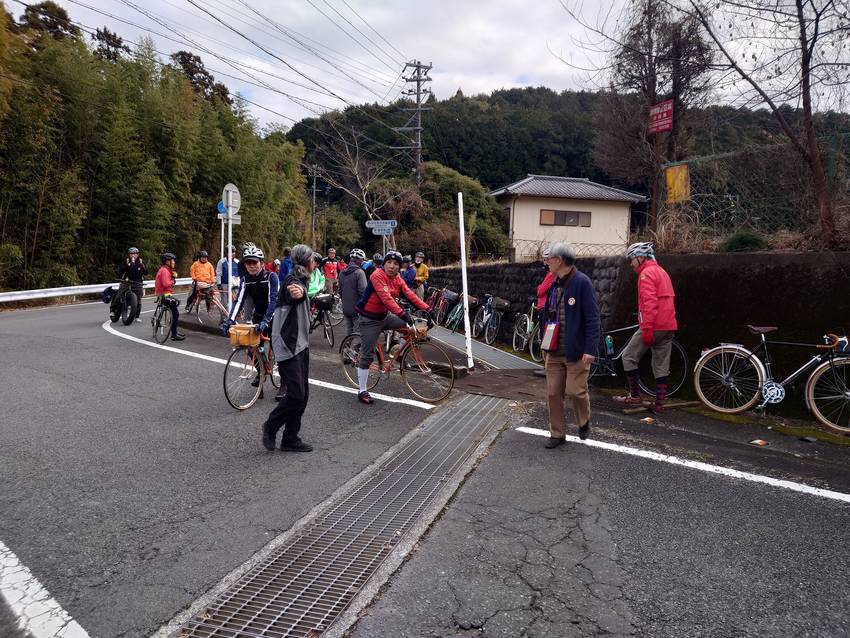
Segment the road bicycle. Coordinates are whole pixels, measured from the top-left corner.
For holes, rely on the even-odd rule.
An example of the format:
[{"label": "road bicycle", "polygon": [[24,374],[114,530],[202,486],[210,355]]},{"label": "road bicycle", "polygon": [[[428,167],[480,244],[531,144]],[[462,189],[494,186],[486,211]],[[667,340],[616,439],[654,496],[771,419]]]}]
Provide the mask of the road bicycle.
[{"label": "road bicycle", "polygon": [[[462,298],[459,298],[449,313],[444,325],[453,332],[464,329],[464,304]],[[479,305],[479,300],[475,297],[469,296],[469,307],[470,311],[474,310]]]},{"label": "road bicycle", "polygon": [[329,314],[331,325],[336,326],[342,322],[344,316],[341,297],[339,293],[335,292],[333,295],[333,303]]},{"label": "road bicycle", "polygon": [[151,323],[154,339],[157,343],[162,344],[168,339],[171,333],[171,327],[173,319],[173,315],[170,309],[163,302],[165,296],[161,295],[157,299],[157,303],[151,318]]},{"label": "road bicycle", "polygon": [[127,280],[120,280],[118,289],[113,295],[110,301],[110,319],[112,323],[116,323],[120,318],[124,326],[131,324],[135,320],[143,290],[143,286],[141,282],[131,282]]},{"label": "road bicycle", "polygon": [[191,305],[187,303],[185,311],[186,315],[195,318],[201,325],[217,326],[222,324],[228,317],[228,310],[219,299],[219,293],[212,284],[204,282],[196,282],[196,293]]},{"label": "road bicycle", "polygon": [[450,313],[458,302],[460,298],[459,294],[447,288],[443,288],[440,298],[435,307],[434,319],[437,324],[444,325]]},{"label": "road bicycle", "polygon": [[[591,366],[589,378],[616,377],[622,373],[622,355],[629,340],[635,331],[639,329],[639,323],[614,330],[601,330],[598,354]],[[679,342],[674,339],[672,344],[666,396],[672,396],[682,388],[686,380],[689,366],[687,354]],[[655,379],[652,367],[652,353],[649,349],[639,361],[639,386],[641,391],[648,396],[654,397],[656,393],[655,388]],[[626,337],[618,347],[616,343],[621,337],[615,339],[614,335],[621,335],[625,333]]]},{"label": "road bicycle", "polygon": [[[402,380],[409,391],[418,398],[427,402],[436,403],[447,397],[453,388],[455,375],[452,360],[444,349],[430,340],[427,334],[427,321],[422,319],[414,319],[414,329],[404,328],[397,330],[404,342],[396,354],[387,354],[380,340],[377,344],[374,357],[369,369],[367,389],[372,390],[381,379],[389,378],[394,366],[399,370]],[[356,333],[345,337],[340,346],[340,354],[343,370],[348,382],[354,387],[359,387],[357,372],[361,349],[361,336]]]},{"label": "road bicycle", "polygon": [[[820,423],[837,432],[850,434],[850,348],[847,337],[830,334],[824,335],[822,344],[770,341],[764,335],[777,331],[777,327],[748,326],[750,333],[759,336],[757,344],[751,350],[740,344],[722,343],[717,347],[704,351],[694,368],[694,385],[699,398],[708,407],[721,413],[739,413],[754,407],[759,411],[764,411],[768,405],[781,403],[785,398],[787,389],[809,372],[804,391],[807,408]],[[773,375],[769,345],[814,349],[818,352],[783,380],[777,381]]]},{"label": "road bicycle", "polygon": [[332,294],[317,294],[313,299],[311,305],[311,312],[310,333],[320,326],[322,327],[323,336],[331,348],[334,344],[334,335],[332,319],[332,311],[334,300]]},{"label": "road bicycle", "polygon": [[543,359],[543,355],[541,347],[541,339],[539,321],[540,312],[536,309],[536,297],[530,297],[527,302],[531,304],[528,313],[517,315],[514,324],[512,346],[514,351],[521,352],[528,350],[533,361],[540,363]]},{"label": "road bicycle", "polygon": [[501,322],[502,315],[510,308],[510,302],[486,293],[484,304],[479,307],[472,324],[472,336],[477,338],[484,332],[484,340],[488,345],[493,343],[498,333]]},{"label": "road bicycle", "polygon": [[223,375],[223,384],[225,396],[229,404],[237,410],[244,410],[253,406],[262,395],[265,380],[269,378],[274,388],[280,388],[281,380],[275,362],[270,338],[259,332],[255,324],[235,324],[230,327],[229,336],[234,349],[228,358]]}]

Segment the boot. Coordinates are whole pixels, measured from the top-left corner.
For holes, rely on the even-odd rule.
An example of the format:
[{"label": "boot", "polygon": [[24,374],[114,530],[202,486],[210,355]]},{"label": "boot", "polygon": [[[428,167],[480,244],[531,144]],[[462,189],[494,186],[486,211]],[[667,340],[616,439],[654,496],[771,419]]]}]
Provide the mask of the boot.
[{"label": "boot", "polygon": [[272,451],[275,449],[275,435],[271,433],[267,426],[264,423],[262,431],[262,444],[267,450]]},{"label": "boot", "polygon": [[667,388],[667,377],[662,377],[657,379],[656,380],[656,395],[652,410],[654,413],[659,414],[664,411],[664,402],[666,398]]},{"label": "boot", "polygon": [[626,377],[628,394],[624,396],[620,396],[614,397],[614,401],[618,403],[633,405],[641,405],[642,401],[640,396],[639,377],[639,371],[637,370],[626,371]]}]

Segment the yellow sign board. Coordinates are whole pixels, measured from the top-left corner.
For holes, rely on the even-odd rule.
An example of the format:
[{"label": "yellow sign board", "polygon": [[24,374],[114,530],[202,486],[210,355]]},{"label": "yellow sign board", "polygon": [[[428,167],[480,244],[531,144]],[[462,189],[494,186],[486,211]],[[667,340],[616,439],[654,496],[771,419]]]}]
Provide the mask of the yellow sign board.
[{"label": "yellow sign board", "polygon": [[688,166],[686,163],[666,168],[665,174],[666,178],[667,195],[666,199],[667,203],[675,203],[689,200],[691,196],[691,189]]}]

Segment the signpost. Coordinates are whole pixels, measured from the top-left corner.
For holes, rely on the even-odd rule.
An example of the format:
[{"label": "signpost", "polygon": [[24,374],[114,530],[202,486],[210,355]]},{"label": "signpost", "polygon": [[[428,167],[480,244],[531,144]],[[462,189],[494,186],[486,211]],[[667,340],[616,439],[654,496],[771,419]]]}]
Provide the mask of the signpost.
[{"label": "signpost", "polygon": [[673,100],[666,100],[650,108],[649,114],[648,133],[651,134],[672,130],[673,126],[673,110],[674,104]]},{"label": "signpost", "polygon": [[[237,214],[241,206],[241,196],[237,187],[230,182],[223,188],[222,198],[222,202],[224,206],[228,225],[228,246],[232,245],[232,225],[241,223],[241,219]],[[232,310],[232,297],[231,293],[232,285],[232,266],[233,262],[232,257],[228,251],[227,264],[227,291],[228,311]]]},{"label": "signpost", "polygon": [[376,227],[372,229],[372,234],[382,236],[388,236],[393,234],[393,228],[389,227]]},{"label": "signpost", "polygon": [[397,220],[390,219],[388,220],[370,220],[366,221],[365,226],[372,230],[373,235],[379,236],[383,236],[382,248],[384,255],[387,251],[387,237],[393,235],[394,229],[397,228],[398,224]]}]

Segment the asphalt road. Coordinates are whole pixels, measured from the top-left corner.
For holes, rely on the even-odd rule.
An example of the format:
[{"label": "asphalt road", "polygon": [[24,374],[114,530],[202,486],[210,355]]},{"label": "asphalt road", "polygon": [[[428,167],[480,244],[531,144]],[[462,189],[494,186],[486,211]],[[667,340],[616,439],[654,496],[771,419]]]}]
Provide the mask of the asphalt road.
[{"label": "asphalt road", "polygon": [[[0,313],[0,402],[0,539],[92,638],[149,635],[314,508],[427,417],[427,410],[400,403],[357,404],[354,395],[313,385],[302,436],[317,448],[306,456],[264,451],[260,444],[260,425],[273,405],[270,395],[245,413],[229,408],[220,389],[223,365],[131,342],[104,331],[105,306],[93,305]],[[850,560],[844,550],[850,538],[850,504],[575,443],[544,451],[544,438],[517,430],[518,425],[545,429],[545,411],[539,404],[516,405],[513,427],[502,433],[410,556],[350,631],[357,638],[420,636],[850,636],[850,599],[843,593],[850,576]],[[593,438],[850,493],[846,448],[773,437],[767,450],[746,445],[761,432],[757,426],[734,429],[691,415],[668,413],[652,427],[616,413],[604,399],[596,401]],[[314,337],[311,378],[343,384],[335,353]],[[216,336],[191,333],[177,348],[224,359],[230,347]],[[0,601],[0,636],[15,636],[10,611]],[[147,322],[115,329],[150,342]],[[376,390],[407,398],[398,381],[390,380]]]}]

